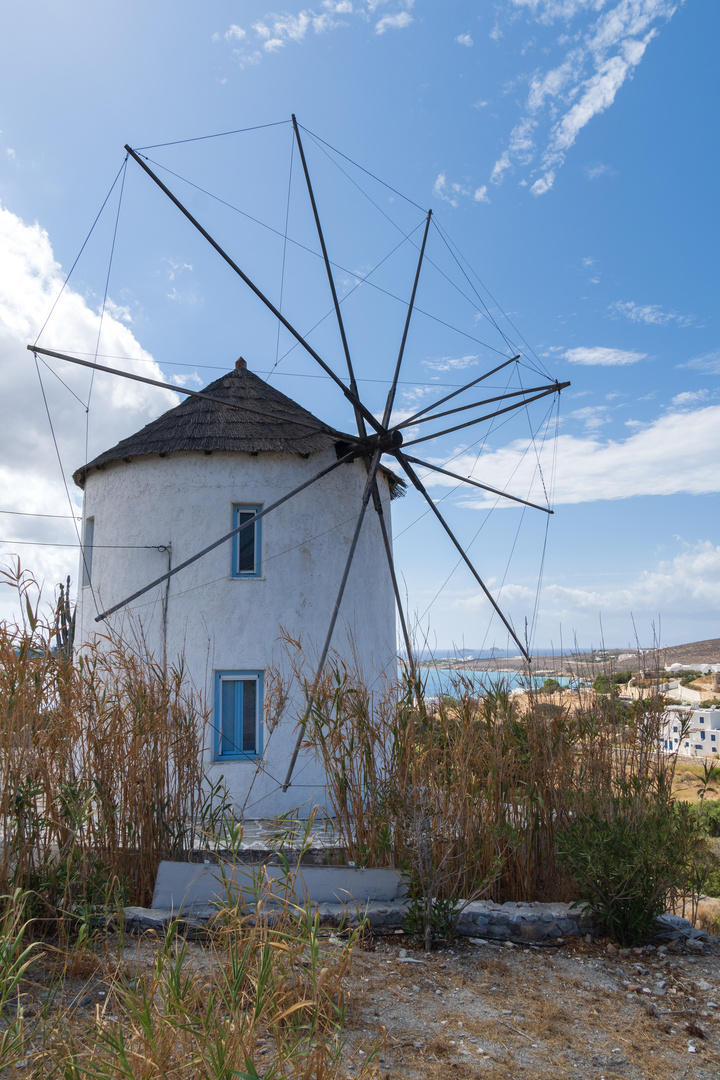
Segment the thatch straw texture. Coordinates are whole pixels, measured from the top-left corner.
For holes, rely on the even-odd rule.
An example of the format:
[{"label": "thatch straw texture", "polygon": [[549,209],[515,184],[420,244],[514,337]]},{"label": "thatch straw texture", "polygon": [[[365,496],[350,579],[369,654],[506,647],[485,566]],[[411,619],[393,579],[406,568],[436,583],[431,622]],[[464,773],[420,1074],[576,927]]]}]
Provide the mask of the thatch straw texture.
[{"label": "thatch straw texture", "polygon": [[[252,453],[271,452],[295,453],[307,456],[331,447],[337,440],[324,423],[292,400],[248,370],[240,368],[226,374],[206,387],[203,392],[234,404],[226,406],[200,398],[190,397],[115,446],[105,451],[74,473],[74,482],[83,489],[88,471],[116,462],[155,455],[165,455],[181,451],[211,452],[224,451]],[[236,407],[245,404],[273,415],[265,416]]]}]

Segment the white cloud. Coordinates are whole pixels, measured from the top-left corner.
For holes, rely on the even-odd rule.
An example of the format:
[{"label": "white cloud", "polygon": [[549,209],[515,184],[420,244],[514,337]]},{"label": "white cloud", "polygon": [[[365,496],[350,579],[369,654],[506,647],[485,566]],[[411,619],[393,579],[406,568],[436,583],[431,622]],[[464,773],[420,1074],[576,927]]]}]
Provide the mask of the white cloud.
[{"label": "white cloud", "polygon": [[[282,51],[290,43],[301,44],[307,40],[310,31],[317,35],[324,34],[349,25],[348,16],[367,24],[373,20],[378,9],[387,6],[390,0],[368,0],[355,4],[350,0],[323,0],[319,8],[304,8],[295,14],[285,13],[268,13],[253,23],[249,32],[235,23],[222,34],[216,33],[212,35],[212,41],[224,40],[234,45],[233,58],[242,67],[259,64],[264,54],[274,54]],[[414,0],[394,0],[393,7],[397,9],[384,15],[375,22],[375,34],[382,35],[388,30],[405,28],[414,22],[409,10],[413,7]]]},{"label": "white cloud", "polygon": [[432,191],[435,197],[447,202],[455,208],[459,205],[460,198],[467,197],[476,202],[486,203],[490,202],[487,192],[487,186],[483,185],[473,189],[467,185],[456,182],[449,183],[445,173],[440,173],[435,180]]},{"label": "white cloud", "polygon": [[[641,61],[648,45],[658,33],[658,23],[669,21],[683,0],[618,0],[606,11],[606,0],[509,0],[511,18],[521,10],[538,25],[550,26],[555,22],[583,18],[583,25],[573,33],[556,38],[544,49],[546,53],[569,46],[559,62],[530,76],[524,114],[513,128],[507,146],[495,163],[491,178],[497,184],[514,168],[528,166],[535,151],[519,135],[537,129],[534,139],[543,131],[545,145],[529,191],[537,197],[553,188],[557,173],[581,131],[591,120],[612,105],[619,90]],[[592,179],[607,171],[603,165],[587,171]]]},{"label": "white cloud", "polygon": [[626,302],[617,301],[609,305],[609,310],[616,314],[623,315],[631,321],[651,325],[664,325],[673,322],[681,326],[688,326],[693,323],[694,317],[680,315],[674,312],[666,312],[658,305],[649,304],[641,305],[632,301]]},{"label": "white cloud", "polygon": [[[0,368],[5,404],[1,433],[0,480],[4,508],[39,513],[70,513],[40,390],[34,360],[25,345],[34,341],[62,287],[64,276],[54,257],[48,234],[37,224],[29,225],[0,205]],[[179,401],[173,392],[96,372],[88,418],[89,456],[95,456]],[[89,370],[58,361],[48,360],[70,389],[61,385],[43,363],[39,363],[61,455],[75,508],[80,506],[81,494],[69,477],[85,460],[85,407],[92,375]],[[100,317],[88,298],[67,287],[38,343],[42,346],[92,359],[98,342]],[[128,328],[129,310],[110,301],[105,308],[99,352],[113,357],[110,365],[163,380],[162,371]],[[77,555],[71,548],[27,547],[0,546],[0,561],[6,562],[11,552],[21,553],[22,562],[52,584],[70,573],[74,581],[77,573]],[[76,537],[71,522],[15,517],[3,521],[2,539],[72,543]],[[0,599],[9,615],[9,590]]]},{"label": "white cloud", "polygon": [[375,33],[380,35],[384,33],[389,29],[403,29],[410,25],[414,20],[407,10],[393,15],[384,16],[376,24],[375,29]]},{"label": "white cloud", "polygon": [[610,167],[601,163],[596,163],[598,164],[586,166],[584,171],[589,180],[595,180],[606,175],[614,175],[614,170]]},{"label": "white cloud", "polygon": [[478,358],[477,354],[467,354],[460,357],[445,356],[422,361],[424,367],[429,370],[440,373],[464,370],[469,367],[476,365]]},{"label": "white cloud", "polygon": [[459,34],[455,39],[456,43],[467,47],[471,47],[475,44],[470,34]]},{"label": "white cloud", "polygon": [[16,153],[14,149],[8,147],[5,152],[7,157],[13,161],[16,157]]},{"label": "white cloud", "polygon": [[[720,452],[720,405],[711,405],[689,412],[671,412],[629,435],[625,440],[607,440],[563,434],[546,441],[543,452],[548,462],[556,460],[553,504],[573,504],[651,495],[707,494],[720,492],[720,472],[716,465]],[[479,461],[472,451],[454,458],[452,470],[523,498],[542,498],[542,489],[536,474],[536,455],[528,440],[518,440],[505,447],[484,453]],[[478,499],[473,495],[465,505],[481,509],[495,504],[494,498]],[[428,485],[453,486],[455,482],[436,474],[424,479]]]},{"label": "white cloud", "polygon": [[564,351],[564,358],[573,363],[588,366],[592,365],[607,366],[622,366],[636,363],[646,358],[647,354],[604,347],[578,347]]},{"label": "white cloud", "polygon": [[682,368],[688,368],[705,372],[712,374],[720,374],[720,350],[712,352],[700,357],[694,358],[687,362],[678,366]]},{"label": "white cloud", "polygon": [[691,407],[696,405],[700,402],[705,400],[710,396],[710,392],[706,389],[701,389],[697,391],[687,391],[679,393],[672,398],[672,405],[679,408]]},{"label": "white cloud", "polygon": [[608,411],[608,406],[588,406],[575,410],[569,414],[570,418],[577,420],[583,423],[585,430],[589,432],[597,430],[602,426],[610,422],[607,415]]},{"label": "white cloud", "polygon": [[[608,588],[570,588],[556,584],[547,585],[542,592],[541,610],[544,617],[576,626],[588,616],[596,617],[598,612],[609,612],[629,620],[631,612],[637,622],[656,619],[659,612],[664,619],[682,616],[686,619],[706,619],[720,604],[720,548],[707,539],[691,544],[670,560],[664,560],[621,585]],[[523,587],[506,586],[502,594],[509,599],[520,600]],[[526,589],[528,596],[534,600],[532,590]]]}]

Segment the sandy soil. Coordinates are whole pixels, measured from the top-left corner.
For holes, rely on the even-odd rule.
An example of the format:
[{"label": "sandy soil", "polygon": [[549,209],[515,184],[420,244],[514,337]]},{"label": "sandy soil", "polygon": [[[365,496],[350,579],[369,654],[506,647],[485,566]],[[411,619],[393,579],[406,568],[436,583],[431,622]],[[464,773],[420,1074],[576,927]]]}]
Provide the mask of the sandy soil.
[{"label": "sandy soil", "polygon": [[718,1080],[720,1066],[720,945],[705,946],[702,956],[683,951],[631,950],[610,954],[603,943],[568,942],[558,947],[515,948],[462,945],[427,956],[411,949],[406,938],[398,935],[369,943],[372,950],[358,953],[353,970],[349,1004],[347,1077],[355,1076],[380,1027],[379,1074],[381,1080],[457,1077],[504,1078],[535,1080],[574,1077],[580,1080],[635,1080],[640,1078]]}]

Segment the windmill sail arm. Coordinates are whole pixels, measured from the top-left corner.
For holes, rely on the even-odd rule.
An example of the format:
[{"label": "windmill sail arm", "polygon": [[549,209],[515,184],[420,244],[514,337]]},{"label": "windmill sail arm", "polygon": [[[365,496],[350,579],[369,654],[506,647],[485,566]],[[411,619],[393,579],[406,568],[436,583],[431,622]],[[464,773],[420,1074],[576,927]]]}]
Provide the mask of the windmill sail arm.
[{"label": "windmill sail arm", "polygon": [[[524,388],[514,391],[507,391],[500,394],[464,405],[456,406],[451,409],[425,416],[421,419],[417,419],[412,423],[420,424],[439,419],[446,416],[451,416],[466,411],[509,399],[515,397],[547,390],[552,391],[556,390],[556,384],[544,384],[540,386]],[[400,429],[410,426],[410,421],[407,420],[396,426]]]},{"label": "windmill sail arm", "polygon": [[406,456],[398,450],[397,457],[414,486],[423,496],[474,577],[524,657],[530,663],[531,657],[470,560],[462,547],[415,472]]},{"label": "windmill sail arm", "polygon": [[181,212],[270,311],[297,341],[335,382],[352,405],[359,410],[375,431],[380,431],[380,425],[373,415],[342,381],[305,339],[225,251],[220,245],[132,148],[126,144],[125,149],[128,153],[152,179]]},{"label": "windmill sail arm", "polygon": [[37,354],[67,361],[82,366],[101,371],[135,381],[174,391],[178,393],[210,401],[217,404],[262,416],[278,421],[285,421],[294,425],[305,427],[315,432],[325,431],[342,441],[352,442],[356,441],[356,437],[336,430],[327,426],[310,423],[295,416],[284,417],[245,403],[239,403],[144,376],[73,357],[64,353],[41,348],[35,345],[27,345],[27,350]]},{"label": "windmill sail arm", "polygon": [[518,354],[460,388],[440,399],[432,404],[428,405],[404,421],[399,427],[405,427],[410,425],[420,417],[429,411],[440,406],[453,398],[460,395],[504,368],[516,361],[520,358]]},{"label": "windmill sail arm", "polygon": [[483,490],[518,503],[533,508],[540,510],[548,514],[554,514],[554,511],[547,507],[529,501],[482,483],[427,462],[409,455],[405,455],[407,460],[423,467]]},{"label": "windmill sail arm", "polygon": [[530,397],[514,403],[504,408],[452,427],[411,441],[404,444],[407,448],[465,428],[496,417],[517,409],[561,390],[570,385],[569,382],[555,384],[549,389]]}]

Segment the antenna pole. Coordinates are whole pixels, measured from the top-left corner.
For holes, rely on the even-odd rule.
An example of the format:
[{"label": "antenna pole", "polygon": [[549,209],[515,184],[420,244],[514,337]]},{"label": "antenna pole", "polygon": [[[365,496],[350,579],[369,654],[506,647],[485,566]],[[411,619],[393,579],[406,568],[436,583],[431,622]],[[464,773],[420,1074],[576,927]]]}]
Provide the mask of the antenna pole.
[{"label": "antenna pole", "polygon": [[233,260],[218,243],[133,149],[127,143],[124,148],[190,222],[289,332],[307,351],[340,388],[354,409],[358,409],[377,433],[381,431],[380,425],[372,414],[332,370],[305,339]]}]

